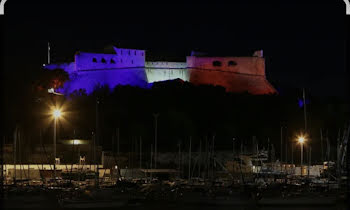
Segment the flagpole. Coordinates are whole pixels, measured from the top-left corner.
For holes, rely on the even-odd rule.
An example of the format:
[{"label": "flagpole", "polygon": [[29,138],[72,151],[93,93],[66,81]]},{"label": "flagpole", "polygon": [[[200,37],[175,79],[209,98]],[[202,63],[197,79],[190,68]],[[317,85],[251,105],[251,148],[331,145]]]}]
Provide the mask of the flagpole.
[{"label": "flagpole", "polygon": [[303,98],[304,112],[304,116],[305,130],[305,134],[307,131],[307,122],[306,109],[306,105],[305,92],[305,88],[303,88]]},{"label": "flagpole", "polygon": [[48,41],[48,64],[50,64],[50,43]]}]

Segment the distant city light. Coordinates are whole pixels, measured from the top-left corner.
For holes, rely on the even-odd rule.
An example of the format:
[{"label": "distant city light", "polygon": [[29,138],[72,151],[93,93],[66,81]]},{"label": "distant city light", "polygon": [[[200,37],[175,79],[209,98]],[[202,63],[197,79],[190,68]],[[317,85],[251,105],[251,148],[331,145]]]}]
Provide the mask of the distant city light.
[{"label": "distant city light", "polygon": [[72,145],[84,145],[88,144],[88,141],[83,139],[68,139],[61,141],[65,144]]},{"label": "distant city light", "polygon": [[81,143],[81,141],[79,140],[73,140],[73,144],[76,145],[82,144]]}]

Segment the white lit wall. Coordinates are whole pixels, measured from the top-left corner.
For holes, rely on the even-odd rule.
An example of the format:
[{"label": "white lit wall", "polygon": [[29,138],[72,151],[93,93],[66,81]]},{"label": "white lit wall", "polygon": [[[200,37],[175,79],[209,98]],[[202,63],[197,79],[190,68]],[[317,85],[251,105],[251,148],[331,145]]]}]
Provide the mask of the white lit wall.
[{"label": "white lit wall", "polygon": [[145,68],[148,81],[150,83],[161,81],[178,79],[178,78],[183,80],[185,81],[189,81],[189,75],[186,62],[146,62],[145,64]]}]

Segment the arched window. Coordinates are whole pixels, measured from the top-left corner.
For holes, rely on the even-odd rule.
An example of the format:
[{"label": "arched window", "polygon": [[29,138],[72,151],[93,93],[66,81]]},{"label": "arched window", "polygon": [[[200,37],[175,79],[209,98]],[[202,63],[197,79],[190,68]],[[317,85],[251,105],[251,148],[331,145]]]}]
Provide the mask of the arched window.
[{"label": "arched window", "polygon": [[213,66],[221,66],[223,64],[219,61],[213,61]]},{"label": "arched window", "polygon": [[121,58],[120,62],[122,63],[123,61]]},{"label": "arched window", "polygon": [[103,57],[101,60],[102,63],[106,63],[106,61]]},{"label": "arched window", "polygon": [[133,64],[133,60],[131,60],[132,65]]},{"label": "arched window", "polygon": [[134,51],[134,55],[136,55],[136,51]]},{"label": "arched window", "polygon": [[95,58],[93,58],[92,61],[96,63],[97,63],[97,59]]},{"label": "arched window", "polygon": [[110,61],[110,63],[115,64],[115,62],[112,58]]},{"label": "arched window", "polygon": [[234,61],[229,61],[228,64],[228,66],[236,66],[238,64]]},{"label": "arched window", "polygon": [[128,52],[128,55],[130,55],[130,49]]},{"label": "arched window", "polygon": [[144,56],[144,53],[142,53],[141,56]]}]

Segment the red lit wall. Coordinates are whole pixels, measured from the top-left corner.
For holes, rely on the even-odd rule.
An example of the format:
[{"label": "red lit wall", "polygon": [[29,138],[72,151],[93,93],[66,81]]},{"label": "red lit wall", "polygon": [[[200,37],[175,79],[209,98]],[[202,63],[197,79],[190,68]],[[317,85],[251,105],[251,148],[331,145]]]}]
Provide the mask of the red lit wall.
[{"label": "red lit wall", "polygon": [[203,57],[187,56],[187,65],[190,72],[190,82],[197,85],[204,84],[218,85],[225,87],[227,92],[235,92],[239,93],[246,92],[257,95],[266,94],[273,94],[277,92],[267,80],[265,74],[265,60],[261,57]]}]

